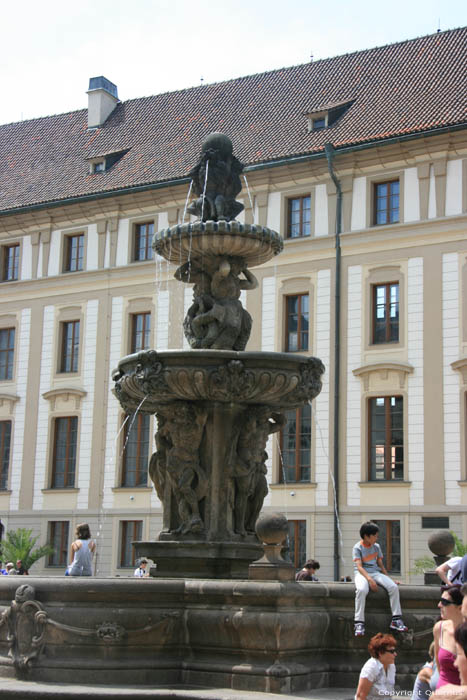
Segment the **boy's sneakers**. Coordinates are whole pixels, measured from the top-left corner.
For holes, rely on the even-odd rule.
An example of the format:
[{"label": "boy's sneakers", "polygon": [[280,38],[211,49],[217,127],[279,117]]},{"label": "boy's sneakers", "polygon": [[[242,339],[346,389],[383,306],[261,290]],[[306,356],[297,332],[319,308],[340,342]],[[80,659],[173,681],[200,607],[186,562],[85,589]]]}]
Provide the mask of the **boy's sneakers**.
[{"label": "boy's sneakers", "polygon": [[364,636],[365,634],[365,630],[364,623],[360,622],[355,622],[354,625],[354,635],[355,637]]},{"label": "boy's sneakers", "polygon": [[406,626],[401,618],[393,618],[390,624],[390,629],[400,632],[407,632],[408,630],[407,626]]}]

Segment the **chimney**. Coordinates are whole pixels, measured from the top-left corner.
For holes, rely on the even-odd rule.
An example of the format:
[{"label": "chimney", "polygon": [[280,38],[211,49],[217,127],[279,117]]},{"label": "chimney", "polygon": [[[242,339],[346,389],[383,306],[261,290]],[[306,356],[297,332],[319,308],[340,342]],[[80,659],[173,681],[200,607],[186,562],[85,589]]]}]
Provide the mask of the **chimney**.
[{"label": "chimney", "polygon": [[89,82],[88,99],[88,128],[96,128],[103,125],[116,106],[119,102],[118,97],[117,86],[102,76],[91,78]]}]

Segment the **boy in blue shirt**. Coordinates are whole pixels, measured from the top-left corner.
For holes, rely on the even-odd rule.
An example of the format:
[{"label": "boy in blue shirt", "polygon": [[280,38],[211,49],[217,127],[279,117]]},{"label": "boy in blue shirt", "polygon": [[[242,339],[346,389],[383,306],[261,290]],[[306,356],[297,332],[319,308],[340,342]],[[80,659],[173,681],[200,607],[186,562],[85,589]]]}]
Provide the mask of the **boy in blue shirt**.
[{"label": "boy in blue shirt", "polygon": [[384,566],[381,547],[377,542],[380,527],[374,523],[369,521],[362,524],[360,531],[361,540],[354,545],[352,555],[354,563],[356,593],[355,604],[355,615],[354,632],[355,636],[363,636],[365,632],[365,611],[366,597],[370,589],[376,591],[379,584],[388,592],[392,615],[390,629],[405,633],[407,629],[402,619],[398,583],[389,578],[388,573]]}]

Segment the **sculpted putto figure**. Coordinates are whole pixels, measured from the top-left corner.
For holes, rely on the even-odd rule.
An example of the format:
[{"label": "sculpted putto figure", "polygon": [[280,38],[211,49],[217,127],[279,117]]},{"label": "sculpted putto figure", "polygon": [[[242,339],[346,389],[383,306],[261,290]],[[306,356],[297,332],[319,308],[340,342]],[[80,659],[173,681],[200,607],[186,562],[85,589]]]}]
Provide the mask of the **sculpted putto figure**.
[{"label": "sculpted putto figure", "polygon": [[233,155],[232,142],[226,135],[216,132],[209,135],[204,141],[200,158],[196,166],[189,173],[192,179],[194,191],[197,197],[186,210],[190,213],[199,216],[202,221],[232,220],[244,209],[243,205],[235,200],[242,188],[240,178],[243,166],[237,158]]},{"label": "sculpted putto figure", "polygon": [[178,402],[157,409],[159,426],[156,436],[157,452],[152,455],[149,469],[159,497],[164,504],[165,478],[169,480],[171,488],[177,502],[180,524],[174,533],[202,532],[205,528],[200,514],[199,503],[206,495],[208,484],[207,478],[199,459],[199,449],[203,435],[207,417],[207,412],[205,408],[186,402]]}]

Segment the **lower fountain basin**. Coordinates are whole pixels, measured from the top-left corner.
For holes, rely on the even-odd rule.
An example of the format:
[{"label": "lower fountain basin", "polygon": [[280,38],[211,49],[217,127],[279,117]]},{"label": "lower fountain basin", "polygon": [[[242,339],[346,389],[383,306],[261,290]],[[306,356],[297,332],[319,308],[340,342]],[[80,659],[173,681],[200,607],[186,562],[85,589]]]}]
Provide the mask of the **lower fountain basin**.
[{"label": "lower fountain basin", "polygon": [[188,401],[205,401],[227,403],[258,404],[284,409],[299,407],[316,397],[322,388],[321,377],[324,371],[324,365],[318,358],[286,353],[256,352],[242,352],[218,350],[165,351],[160,352],[150,350],[127,356],[119,362],[118,369],[114,371],[115,393],[126,411],[133,411],[140,406],[140,412],[155,413],[159,405],[179,400]]}]

